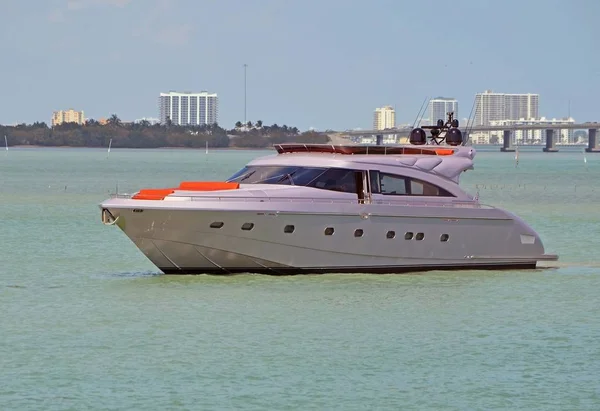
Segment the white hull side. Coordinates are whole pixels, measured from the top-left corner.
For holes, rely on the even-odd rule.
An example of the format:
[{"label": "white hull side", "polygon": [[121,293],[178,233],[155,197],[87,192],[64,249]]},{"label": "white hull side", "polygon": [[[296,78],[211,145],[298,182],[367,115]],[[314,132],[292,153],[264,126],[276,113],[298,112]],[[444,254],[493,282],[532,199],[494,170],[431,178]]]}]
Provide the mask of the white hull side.
[{"label": "white hull side", "polygon": [[[532,230],[519,220],[496,209],[472,209],[466,210],[438,207],[420,210],[421,216],[385,216],[386,207],[373,205],[368,207],[371,216],[364,214],[365,206],[356,206],[356,213],[332,214],[262,211],[250,211],[194,210],[158,208],[135,211],[130,208],[108,208],[112,214],[119,217],[117,224],[158,268],[167,273],[210,273],[257,272],[280,274],[303,272],[397,272],[439,268],[443,269],[452,268],[535,267],[536,261],[544,258],[544,250],[540,240]],[[423,233],[422,241],[404,239],[406,232]],[[533,244],[523,243],[522,233],[534,237]],[[336,231],[330,237],[323,234],[326,227],[333,227]],[[254,223],[253,229],[248,231],[240,229],[244,223]],[[224,222],[223,228],[209,228],[212,222]],[[294,233],[284,233],[285,225],[294,225]],[[355,229],[363,229],[364,235],[358,238],[354,236]],[[388,239],[385,234],[392,229],[396,238]],[[439,240],[445,233],[450,237],[446,243]],[[415,213],[410,207],[406,212]]]}]

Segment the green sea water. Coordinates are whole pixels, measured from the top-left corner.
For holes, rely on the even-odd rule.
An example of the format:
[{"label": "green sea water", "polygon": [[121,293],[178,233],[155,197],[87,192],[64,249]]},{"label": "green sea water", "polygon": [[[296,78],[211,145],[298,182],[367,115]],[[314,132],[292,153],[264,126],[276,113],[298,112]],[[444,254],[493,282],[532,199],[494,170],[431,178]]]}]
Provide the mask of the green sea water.
[{"label": "green sea water", "polygon": [[433,272],[410,275],[337,275],[276,277],[255,275],[219,276],[163,276],[117,228],[102,226],[98,204],[116,190],[129,193],[144,187],[172,186],[184,180],[225,179],[252,158],[273,152],[259,151],[149,150],[111,150],[79,149],[14,149],[0,155],[0,410],[264,410],[372,410],[600,410],[600,154],[583,155],[580,149],[563,149],[558,153],[542,153],[538,147],[520,151],[518,167],[513,153],[498,153],[496,147],[478,150],[475,170],[463,174],[461,185],[484,203],[504,207],[525,219],[541,235],[548,253],[559,253],[560,260],[533,271],[479,271]]}]

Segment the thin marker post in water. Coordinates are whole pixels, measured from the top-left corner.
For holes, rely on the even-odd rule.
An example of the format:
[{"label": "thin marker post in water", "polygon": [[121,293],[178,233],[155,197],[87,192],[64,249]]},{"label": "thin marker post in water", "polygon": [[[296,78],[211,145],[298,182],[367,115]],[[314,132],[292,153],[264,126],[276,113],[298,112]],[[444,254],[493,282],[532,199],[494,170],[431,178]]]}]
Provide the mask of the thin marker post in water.
[{"label": "thin marker post in water", "polygon": [[7,136],[5,135],[4,134],[5,144],[5,149],[7,155],[8,149]]},{"label": "thin marker post in water", "polygon": [[109,144],[107,152],[107,160],[108,158],[109,157],[112,143],[112,137],[109,142]]}]

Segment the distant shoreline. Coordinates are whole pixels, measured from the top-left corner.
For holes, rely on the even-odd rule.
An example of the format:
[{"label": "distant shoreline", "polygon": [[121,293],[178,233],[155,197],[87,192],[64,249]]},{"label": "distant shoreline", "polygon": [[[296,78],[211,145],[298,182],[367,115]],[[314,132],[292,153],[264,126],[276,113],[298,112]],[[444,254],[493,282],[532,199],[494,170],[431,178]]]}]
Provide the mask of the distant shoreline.
[{"label": "distant shoreline", "polygon": [[[112,147],[111,150],[128,150],[133,149],[156,150],[160,149],[165,150],[169,149],[176,150],[186,150],[205,151],[206,147],[180,147],[167,146],[163,147]],[[9,150],[12,148],[63,148],[86,149],[92,149],[107,150],[109,147],[87,146],[54,146],[32,145],[9,145]],[[215,147],[211,148],[209,145],[209,151],[225,150],[238,151],[267,150],[275,150],[272,146],[262,148],[232,147]]]},{"label": "distant shoreline", "polygon": [[328,143],[330,139],[326,133],[311,130],[302,132],[297,127],[280,126],[276,124],[269,126],[257,121],[257,125],[252,127],[249,121],[246,129],[241,126],[230,130],[222,128],[216,124],[197,126],[153,125],[143,122],[127,124],[121,123],[117,115],[112,115],[110,124],[102,125],[91,119],[84,124],[66,123],[49,127],[44,123],[22,124],[11,126],[0,125],[0,136],[6,136],[9,145],[23,149],[27,148],[52,147],[61,148],[65,147],[94,149],[99,148],[108,149],[112,141],[112,147],[139,149],[153,148],[166,149],[192,149],[205,150],[207,143],[209,150],[221,149],[258,149],[270,147],[274,143],[296,142],[301,143]]},{"label": "distant shoreline", "polygon": [[[205,151],[207,147],[187,147],[165,146],[160,147],[112,147],[111,150],[126,150],[133,149],[156,150],[182,150]],[[31,145],[8,145],[9,149],[12,148],[68,148],[81,149],[79,148],[92,149],[107,150],[109,147],[95,146],[69,146],[65,145],[57,146]],[[209,151],[225,150],[230,151],[241,151],[264,150],[275,150],[274,146],[260,147],[212,147],[208,146]],[[557,144],[556,147],[587,147],[587,144]],[[529,144],[525,145],[519,145],[520,148],[535,147],[545,147],[545,144]],[[476,146],[483,147],[502,147],[502,144],[476,144]],[[301,145],[305,143],[297,143]],[[516,148],[518,146],[512,146]]]}]

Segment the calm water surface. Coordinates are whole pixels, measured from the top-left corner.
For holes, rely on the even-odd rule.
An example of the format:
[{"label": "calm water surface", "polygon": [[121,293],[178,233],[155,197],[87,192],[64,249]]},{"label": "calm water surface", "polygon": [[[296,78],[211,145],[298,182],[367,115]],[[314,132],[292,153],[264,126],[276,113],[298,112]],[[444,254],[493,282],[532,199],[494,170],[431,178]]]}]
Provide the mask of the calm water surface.
[{"label": "calm water surface", "polygon": [[580,148],[547,155],[537,148],[521,151],[517,168],[512,154],[479,150],[475,170],[463,175],[462,186],[488,204],[505,207],[523,217],[541,234],[548,252],[560,254],[560,261],[538,271],[494,271],[436,272],[416,275],[340,275],[277,277],[242,275],[227,277],[161,275],[117,228],[102,226],[97,205],[113,191],[132,192],[142,187],[172,186],[183,180],[224,179],[264,151],[235,151],[113,150],[109,159],[103,149],[16,149],[0,154],[0,410],[28,410],[307,409],[600,410],[600,183],[600,155],[588,154],[586,165]]}]

